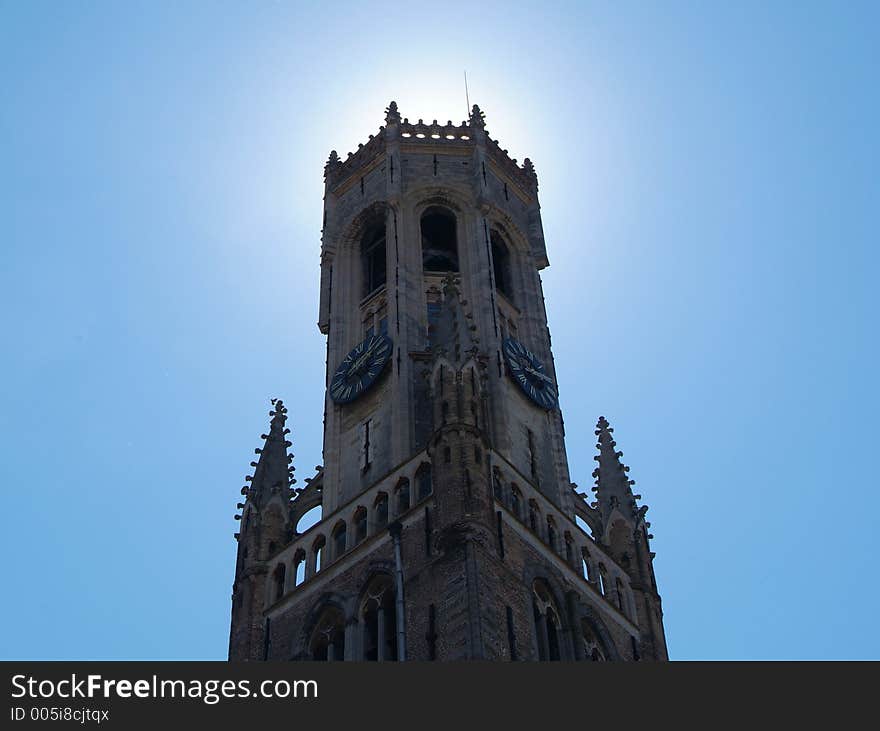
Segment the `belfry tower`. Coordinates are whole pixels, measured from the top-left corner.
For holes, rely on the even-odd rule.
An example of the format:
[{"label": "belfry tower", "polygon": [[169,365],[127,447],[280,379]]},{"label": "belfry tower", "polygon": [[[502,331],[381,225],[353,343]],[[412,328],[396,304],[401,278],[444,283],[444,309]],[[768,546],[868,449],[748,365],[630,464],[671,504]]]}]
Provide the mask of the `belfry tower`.
[{"label": "belfry tower", "polygon": [[[293,486],[286,406],[274,400],[269,431],[244,487],[233,598],[229,654],[231,660],[666,660],[667,654],[647,523],[605,417],[598,418],[594,501],[571,483],[539,270],[548,266],[534,168],[528,158],[520,165],[489,136],[477,105],[462,125],[408,122],[391,102],[380,132],[342,161],[334,150],[326,165],[318,327],[328,337],[323,464],[301,489]],[[321,505],[322,520],[298,531],[301,516]]]}]

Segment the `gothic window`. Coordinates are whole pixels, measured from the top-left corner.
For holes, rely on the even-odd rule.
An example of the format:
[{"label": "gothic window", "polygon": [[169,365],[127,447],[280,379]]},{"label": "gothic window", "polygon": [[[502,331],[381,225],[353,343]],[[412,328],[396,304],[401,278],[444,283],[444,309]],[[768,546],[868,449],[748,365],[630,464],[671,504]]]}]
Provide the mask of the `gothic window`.
[{"label": "gothic window", "polygon": [[620,611],[624,613],[624,589],[623,584],[620,578],[616,576],[615,581],[615,585],[616,603]]},{"label": "gothic window", "polygon": [[493,272],[496,289],[512,301],[512,287],[509,249],[501,236],[497,231],[493,230],[490,235],[492,257],[493,263]]},{"label": "gothic window", "polygon": [[316,539],[313,545],[314,571],[316,573],[320,571],[322,567],[324,551],[326,543],[326,538],[322,535]]},{"label": "gothic window", "polygon": [[592,531],[590,527],[586,522],[580,515],[576,514],[575,517],[575,521],[578,527],[587,535],[592,536]]},{"label": "gothic window", "polygon": [[534,618],[539,660],[544,661],[561,661],[561,645],[562,627],[560,619],[560,615],[548,586],[544,580],[538,579],[533,586],[533,612]]},{"label": "gothic window", "polygon": [[552,549],[556,550],[556,545],[557,533],[555,521],[552,516],[547,516],[547,542]]},{"label": "gothic window", "polygon": [[334,557],[337,558],[343,555],[346,549],[347,529],[345,521],[341,521],[334,527],[332,535],[334,551]]},{"label": "gothic window", "polygon": [[584,659],[587,661],[605,661],[606,657],[599,639],[587,620],[582,620],[581,625],[582,639],[584,650]]},{"label": "gothic window", "polygon": [[367,511],[365,507],[359,506],[356,510],[353,517],[354,527],[355,544],[359,543],[365,539],[367,534]]},{"label": "gothic window", "polygon": [[456,229],[456,219],[449,211],[435,206],[426,210],[421,219],[421,231],[423,266],[424,271],[431,272],[458,272],[459,268]]},{"label": "gothic window", "polygon": [[305,577],[306,554],[302,549],[298,549],[294,556],[292,566],[292,571],[294,579],[294,586],[299,586],[304,581]]},{"label": "gothic window", "polygon": [[430,463],[421,464],[416,473],[416,479],[418,494],[418,500],[421,501],[433,493],[432,479],[432,472]]},{"label": "gothic window", "polygon": [[606,596],[607,592],[606,577],[606,572],[605,568],[603,564],[599,564],[598,571],[598,580],[599,590],[601,595]]},{"label": "gothic window", "polygon": [[374,505],[375,525],[377,530],[382,528],[387,525],[388,519],[388,497],[387,493],[381,492],[377,497]]},{"label": "gothic window", "polygon": [[534,500],[529,500],[529,525],[532,531],[537,534],[540,530],[539,523],[540,510]]},{"label": "gothic window", "polygon": [[311,636],[309,648],[312,659],[318,661],[336,661],[343,660],[345,656],[345,620],[342,612],[337,607],[327,607],[320,615]]},{"label": "gothic window", "polygon": [[397,660],[397,641],[395,599],[391,577],[384,573],[372,579],[365,592],[360,611],[362,634],[363,660],[370,661]]},{"label": "gothic window", "polygon": [[382,287],[386,282],[386,239],[384,222],[368,229],[361,242],[361,254],[363,270],[363,298]]},{"label": "gothic window", "polygon": [[396,497],[396,511],[398,515],[402,514],[408,510],[410,506],[410,484],[408,478],[402,478],[398,483],[395,491]]},{"label": "gothic window", "polygon": [[504,498],[502,482],[499,474],[496,470],[493,474],[493,491],[495,499],[499,501],[499,502],[503,502],[503,496]]},{"label": "gothic window", "polygon": [[317,505],[304,513],[299,519],[296,526],[296,534],[302,534],[321,520],[322,516],[322,505]]},{"label": "gothic window", "polygon": [[521,510],[522,500],[521,494],[518,488],[512,484],[510,489],[511,499],[511,509],[517,518],[522,518]]},{"label": "gothic window", "polygon": [[565,550],[566,560],[570,565],[574,565],[574,549],[572,537],[568,531],[566,531],[564,536]]},{"label": "gothic window", "polygon": [[586,549],[582,549],[582,571],[584,579],[589,582],[593,580],[592,573],[590,567],[589,558],[589,553]]},{"label": "gothic window", "polygon": [[282,598],[285,592],[285,577],[286,573],[284,564],[278,564],[273,574],[274,594],[274,600],[276,601]]}]

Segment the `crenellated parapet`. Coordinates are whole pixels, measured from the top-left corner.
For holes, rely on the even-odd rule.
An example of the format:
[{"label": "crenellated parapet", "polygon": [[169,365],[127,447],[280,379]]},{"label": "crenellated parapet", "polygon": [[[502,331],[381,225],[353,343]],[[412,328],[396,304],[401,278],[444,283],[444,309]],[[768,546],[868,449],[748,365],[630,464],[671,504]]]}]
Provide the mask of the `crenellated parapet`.
[{"label": "crenellated parapet", "polygon": [[532,163],[527,158],[521,167],[515,158],[511,158],[506,149],[502,149],[499,143],[487,136],[486,141],[486,147],[489,159],[506,175],[510,178],[525,191],[534,194],[537,190],[537,180]]},{"label": "crenellated parapet", "polygon": [[401,117],[396,103],[392,101],[386,111],[386,125],[380,126],[377,133],[369,136],[368,141],[349,153],[344,160],[340,159],[336,151],[332,151],[325,167],[325,181],[329,190],[334,190],[351,178],[360,176],[364,171],[373,168],[377,159],[386,153],[388,145],[395,141],[412,149],[435,147],[443,149],[471,149],[484,143],[489,160],[527,195],[531,195],[537,191],[537,180],[532,163],[527,158],[522,165],[486,133],[484,115],[476,105],[468,120],[455,125],[450,119],[444,124],[435,119],[430,124],[419,118],[416,122]]},{"label": "crenellated parapet", "polygon": [[357,150],[349,152],[345,160],[340,160],[335,150],[331,151],[329,160],[325,166],[325,182],[328,188],[332,190],[340,184],[366,167],[385,151],[384,125],[382,126],[376,135],[369,135],[368,142],[364,144],[359,144]]}]

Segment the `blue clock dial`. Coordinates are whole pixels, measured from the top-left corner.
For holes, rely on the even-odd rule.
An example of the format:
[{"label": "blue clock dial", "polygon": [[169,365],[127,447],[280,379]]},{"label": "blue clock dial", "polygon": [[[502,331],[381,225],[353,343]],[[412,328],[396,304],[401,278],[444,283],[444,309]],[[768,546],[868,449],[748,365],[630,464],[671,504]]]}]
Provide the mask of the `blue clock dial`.
[{"label": "blue clock dial", "polygon": [[507,338],[503,343],[502,349],[507,363],[510,376],[515,380],[523,392],[539,406],[548,410],[554,408],[558,405],[558,389],[551,376],[546,373],[543,365],[537,357],[520,342],[512,338]]},{"label": "blue clock dial", "polygon": [[344,404],[353,401],[373,385],[389,361],[393,347],[391,339],[385,333],[369,337],[359,344],[344,358],[330,382],[329,389],[330,395],[335,403]]}]

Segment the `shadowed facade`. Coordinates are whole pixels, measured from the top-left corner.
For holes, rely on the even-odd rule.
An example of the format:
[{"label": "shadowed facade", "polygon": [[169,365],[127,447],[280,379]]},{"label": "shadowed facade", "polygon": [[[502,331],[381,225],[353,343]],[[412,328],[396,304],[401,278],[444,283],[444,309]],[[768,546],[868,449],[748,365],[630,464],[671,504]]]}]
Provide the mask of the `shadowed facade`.
[{"label": "shadowed facade", "polygon": [[[327,337],[327,374],[324,425],[324,462],[302,489],[294,487],[286,406],[274,400],[269,429],[242,494],[229,650],[230,660],[666,660],[667,654],[647,521],[606,419],[598,420],[594,500],[579,491],[570,479],[540,273],[548,264],[533,164],[527,159],[520,165],[488,135],[478,106],[462,125],[409,123],[391,102],[383,126],[343,162],[333,151],[326,165],[318,326]],[[296,529],[303,515],[320,505],[323,519],[301,533]]]}]

